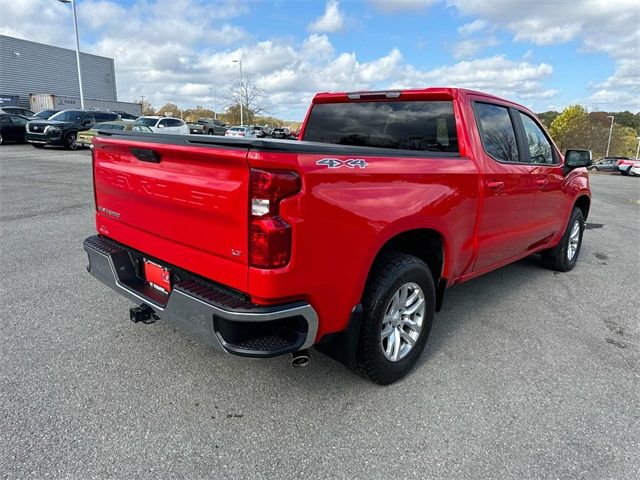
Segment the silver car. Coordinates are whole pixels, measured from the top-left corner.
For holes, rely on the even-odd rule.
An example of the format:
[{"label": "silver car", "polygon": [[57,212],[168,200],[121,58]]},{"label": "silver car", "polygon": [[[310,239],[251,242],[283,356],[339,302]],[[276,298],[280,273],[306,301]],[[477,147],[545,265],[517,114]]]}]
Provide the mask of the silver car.
[{"label": "silver car", "polygon": [[249,127],[239,126],[229,128],[225,133],[225,137],[230,137],[253,138],[257,138],[256,134],[253,129]]}]

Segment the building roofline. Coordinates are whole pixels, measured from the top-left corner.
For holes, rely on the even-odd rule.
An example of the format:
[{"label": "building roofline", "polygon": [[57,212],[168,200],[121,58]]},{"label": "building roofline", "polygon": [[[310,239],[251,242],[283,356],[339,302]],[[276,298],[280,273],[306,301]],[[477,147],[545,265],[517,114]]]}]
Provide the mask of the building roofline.
[{"label": "building roofline", "polygon": [[[72,49],[44,43],[38,42],[32,40],[0,34],[0,39],[5,38],[21,42],[25,42],[41,46],[50,48],[54,48],[71,52],[75,55],[75,49]],[[113,58],[86,52],[81,49],[80,54],[99,58],[109,60],[114,63],[114,59]]]}]

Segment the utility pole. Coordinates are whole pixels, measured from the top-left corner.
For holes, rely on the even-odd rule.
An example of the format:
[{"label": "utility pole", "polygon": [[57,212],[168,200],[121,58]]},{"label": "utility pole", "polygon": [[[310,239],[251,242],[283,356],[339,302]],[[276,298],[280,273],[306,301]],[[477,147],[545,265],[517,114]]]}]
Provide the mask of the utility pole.
[{"label": "utility pole", "polygon": [[215,88],[213,87],[209,87],[209,90],[212,96],[213,109],[214,115],[214,119],[218,119],[217,118],[215,95]]},{"label": "utility pole", "polygon": [[242,64],[241,59],[237,60],[233,60],[233,63],[239,63],[240,81],[240,92],[239,90],[240,96],[240,121],[241,125],[239,126],[244,126],[243,121],[243,106],[244,100],[243,89],[242,68]]},{"label": "utility pole", "polygon": [[610,145],[612,136],[612,132],[614,121],[614,116],[608,116],[606,117],[611,119],[611,123],[608,141],[607,148],[606,152],[605,157],[608,157],[609,155]]},{"label": "utility pole", "polygon": [[80,54],[79,39],[77,19],[76,6],[76,0],[58,0],[62,3],[71,3],[72,5],[73,16],[74,24],[75,37],[76,41],[76,52],[77,66],[79,85],[79,89],[81,105],[81,109],[85,109],[84,99],[82,79],[81,73],[80,58]]},{"label": "utility pole", "polygon": [[144,115],[145,105],[144,107],[145,97],[146,99],[145,95],[141,94],[140,96],[141,100],[141,115]]},{"label": "utility pole", "polygon": [[638,138],[637,136],[638,144],[636,152],[636,157],[635,155],[636,160],[638,160],[640,159],[639,154],[640,156],[640,135]]}]

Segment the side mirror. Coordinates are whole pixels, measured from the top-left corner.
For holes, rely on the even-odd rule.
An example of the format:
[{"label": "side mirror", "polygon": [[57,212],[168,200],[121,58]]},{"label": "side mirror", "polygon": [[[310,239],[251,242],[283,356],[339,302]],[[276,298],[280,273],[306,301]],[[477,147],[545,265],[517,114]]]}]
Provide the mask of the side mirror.
[{"label": "side mirror", "polygon": [[564,164],[566,168],[571,169],[584,167],[588,167],[592,165],[592,154],[590,150],[567,150],[565,154],[565,160]]},{"label": "side mirror", "polygon": [[90,124],[92,122],[88,119],[85,119],[82,121],[82,125],[85,126]]}]

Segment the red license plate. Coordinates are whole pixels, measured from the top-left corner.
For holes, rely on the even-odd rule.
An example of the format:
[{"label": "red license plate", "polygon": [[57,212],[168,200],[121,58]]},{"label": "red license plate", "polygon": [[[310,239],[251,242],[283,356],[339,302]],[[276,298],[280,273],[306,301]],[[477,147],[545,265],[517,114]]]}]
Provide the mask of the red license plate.
[{"label": "red license plate", "polygon": [[170,272],[168,269],[146,259],[144,259],[144,272],[146,280],[148,281],[150,285],[165,292],[169,292],[171,289],[170,276]]}]

